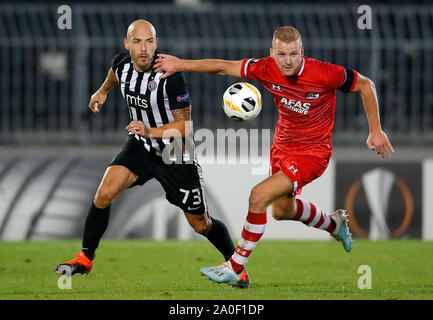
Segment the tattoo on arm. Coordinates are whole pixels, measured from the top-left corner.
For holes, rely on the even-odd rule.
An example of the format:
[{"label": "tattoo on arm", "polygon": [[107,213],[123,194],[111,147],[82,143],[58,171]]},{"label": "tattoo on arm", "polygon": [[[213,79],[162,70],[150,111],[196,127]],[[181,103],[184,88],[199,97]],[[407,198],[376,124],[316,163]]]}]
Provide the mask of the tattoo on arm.
[{"label": "tattoo on arm", "polygon": [[180,109],[172,110],[172,113],[175,120],[176,121],[180,120],[189,121],[191,120],[191,108],[189,105],[188,107]]}]

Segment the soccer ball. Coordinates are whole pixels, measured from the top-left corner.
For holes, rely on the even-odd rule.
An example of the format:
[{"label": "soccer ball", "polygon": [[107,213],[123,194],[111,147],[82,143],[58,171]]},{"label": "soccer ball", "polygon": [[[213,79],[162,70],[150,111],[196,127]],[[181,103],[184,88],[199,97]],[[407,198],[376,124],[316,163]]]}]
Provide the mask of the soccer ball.
[{"label": "soccer ball", "polygon": [[262,102],[261,95],[258,89],[254,86],[248,83],[244,82],[238,82],[228,87],[224,94],[222,103],[225,114],[230,118],[237,121],[250,121],[256,118],[259,114],[261,110]]}]

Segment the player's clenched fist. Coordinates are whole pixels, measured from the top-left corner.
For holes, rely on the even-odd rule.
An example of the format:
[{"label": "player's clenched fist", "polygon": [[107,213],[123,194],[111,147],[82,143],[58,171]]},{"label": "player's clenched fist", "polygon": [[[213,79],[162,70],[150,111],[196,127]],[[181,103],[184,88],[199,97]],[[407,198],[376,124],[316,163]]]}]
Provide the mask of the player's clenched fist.
[{"label": "player's clenched fist", "polygon": [[141,121],[131,121],[129,125],[125,127],[126,130],[131,133],[140,135],[141,136],[147,138],[149,137],[150,129]]},{"label": "player's clenched fist", "polygon": [[89,107],[92,112],[98,112],[100,111],[100,107],[105,103],[107,95],[102,93],[98,90],[91,96],[89,103]]}]

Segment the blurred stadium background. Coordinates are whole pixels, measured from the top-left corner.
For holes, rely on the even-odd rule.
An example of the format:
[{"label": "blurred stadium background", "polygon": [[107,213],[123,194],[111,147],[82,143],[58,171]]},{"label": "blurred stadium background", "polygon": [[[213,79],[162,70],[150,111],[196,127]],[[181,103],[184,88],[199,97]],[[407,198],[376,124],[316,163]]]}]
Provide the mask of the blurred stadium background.
[{"label": "blurred stadium background", "polygon": [[[353,1],[312,1],[293,3],[286,1],[182,1],[93,2],[13,2],[0,4],[0,240],[80,238],[88,207],[108,162],[118,151],[126,136],[124,128],[128,121],[128,113],[119,90],[113,89],[102,112],[94,115],[87,108],[89,98],[105,79],[112,57],[123,49],[123,40],[128,24],[139,17],[154,23],[159,39],[159,51],[191,59],[208,58],[237,59],[268,56],[273,29],[281,25],[295,25],[303,36],[305,55],[352,68],[371,78],[377,86],[382,124],[397,152],[388,161],[380,160],[365,148],[368,126],[359,95],[338,93],[334,135],[334,159],[325,175],[305,190],[305,198],[315,201],[324,209],[330,211],[338,207],[351,208],[353,235],[372,239],[403,238],[433,239],[433,204],[431,198],[433,187],[433,8],[431,1],[371,1],[360,3]],[[115,201],[112,219],[105,237],[120,238],[128,237],[161,239],[172,238],[188,239],[196,237],[176,209],[168,204],[158,183],[129,190]],[[220,108],[223,91],[237,79],[188,72],[187,77],[192,97],[194,129],[271,129],[271,135],[278,117],[270,95],[260,87],[264,100],[264,107],[259,118],[249,124],[239,124],[227,119]],[[211,213],[227,221],[233,237],[238,237],[246,212],[249,189],[267,175],[252,175],[247,165],[205,165],[204,173]],[[272,222],[265,237],[282,239],[327,238],[323,233],[286,223],[273,226]],[[72,29],[58,29],[59,5],[70,5],[72,12]],[[356,12],[362,3],[372,8],[372,29],[358,29],[358,20],[362,14]],[[235,175],[235,183],[229,181]]]}]

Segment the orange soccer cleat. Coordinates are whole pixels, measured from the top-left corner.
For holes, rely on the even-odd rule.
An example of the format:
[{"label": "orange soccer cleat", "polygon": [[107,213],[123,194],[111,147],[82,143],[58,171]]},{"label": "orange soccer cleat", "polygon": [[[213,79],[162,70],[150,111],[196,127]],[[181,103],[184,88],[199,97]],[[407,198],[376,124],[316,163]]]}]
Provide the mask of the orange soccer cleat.
[{"label": "orange soccer cleat", "polygon": [[71,276],[77,273],[86,274],[87,274],[91,271],[93,263],[93,260],[88,259],[85,255],[83,251],[79,254],[75,254],[76,258],[74,259],[59,265],[56,268],[56,273],[63,275],[70,276]]}]

